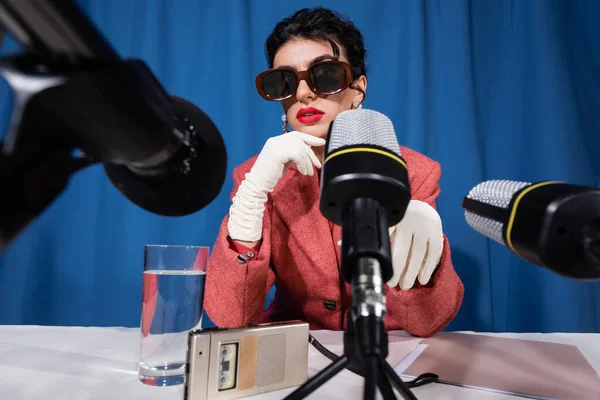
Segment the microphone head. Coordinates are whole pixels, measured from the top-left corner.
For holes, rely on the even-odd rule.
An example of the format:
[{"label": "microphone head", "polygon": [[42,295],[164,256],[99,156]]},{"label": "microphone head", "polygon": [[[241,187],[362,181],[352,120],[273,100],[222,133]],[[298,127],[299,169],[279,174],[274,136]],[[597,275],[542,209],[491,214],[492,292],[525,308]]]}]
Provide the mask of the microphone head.
[{"label": "microphone head", "polygon": [[406,163],[400,154],[400,148],[391,120],[386,116],[376,111],[364,109],[343,111],[330,123],[321,178],[321,192],[320,207],[322,214],[329,220],[341,226],[343,209],[358,198],[369,198],[377,201],[386,212],[388,226],[393,226],[403,218],[410,199],[410,188]]},{"label": "microphone head", "polygon": [[215,199],[223,186],[226,177],[227,155],[222,137],[210,118],[201,110],[193,104],[183,99],[172,96],[175,122],[173,136],[179,143],[179,147],[166,162],[152,168],[136,168],[130,166],[105,163],[104,167],[108,177],[117,189],[127,198],[135,204],[148,211],[162,216],[183,216],[199,211]]},{"label": "microphone head", "polygon": [[[491,180],[480,183],[473,188],[466,197],[473,200],[506,210],[508,212],[509,206],[514,194],[531,183],[506,180]],[[465,213],[466,221],[473,229],[487,237],[505,246],[504,237],[504,226],[507,221],[503,219],[496,219],[480,215],[467,209],[466,208]]]},{"label": "microphone head", "polygon": [[401,156],[399,145],[393,125],[390,119],[382,113],[373,110],[363,109],[345,111],[339,114],[330,125],[327,143],[326,154],[331,153],[341,148],[348,146],[356,146],[365,145],[379,147]]}]

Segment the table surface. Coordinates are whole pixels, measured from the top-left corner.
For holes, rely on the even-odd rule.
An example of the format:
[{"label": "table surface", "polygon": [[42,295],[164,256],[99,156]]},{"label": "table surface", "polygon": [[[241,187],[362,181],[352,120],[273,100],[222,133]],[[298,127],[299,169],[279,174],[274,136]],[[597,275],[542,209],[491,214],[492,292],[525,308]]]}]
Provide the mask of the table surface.
[{"label": "table surface", "polygon": [[[63,399],[89,400],[94,399],[183,399],[183,389],[182,385],[171,387],[152,387],[140,383],[137,378],[139,347],[139,329],[115,327],[57,327],[35,326],[0,326],[0,391],[2,399]],[[600,372],[600,334],[554,333],[550,334],[530,333],[478,333],[504,337],[555,342],[576,345],[596,370]],[[419,399],[439,399],[484,400],[514,399],[518,397],[496,393],[441,384],[429,384],[412,390]],[[314,399],[328,398],[362,399],[363,379],[348,371],[342,371],[308,397]],[[309,376],[314,375],[330,362],[309,345]],[[251,399],[280,399],[292,392],[292,388],[246,398]]]}]

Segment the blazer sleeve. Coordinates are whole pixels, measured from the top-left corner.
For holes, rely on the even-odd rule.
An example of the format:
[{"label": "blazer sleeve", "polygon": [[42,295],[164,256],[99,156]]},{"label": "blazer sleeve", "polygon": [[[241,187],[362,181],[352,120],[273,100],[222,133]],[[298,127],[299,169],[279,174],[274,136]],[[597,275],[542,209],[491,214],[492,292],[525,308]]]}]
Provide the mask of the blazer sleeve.
[{"label": "blazer sleeve", "polygon": [[[413,288],[407,291],[402,290],[398,287],[394,288],[387,288],[388,306],[395,315],[403,317],[406,331],[413,335],[421,337],[429,337],[442,330],[456,315],[463,300],[464,286],[455,271],[452,264],[450,246],[447,238],[444,233],[444,245],[440,262],[429,283],[425,285],[416,284]],[[432,166],[428,174],[424,174],[425,178],[420,181],[410,183],[417,188],[413,191],[412,199],[423,201],[436,209],[436,199],[440,193],[439,180],[441,176],[441,169],[440,164],[432,160]]]},{"label": "blazer sleeve", "polygon": [[[244,326],[250,323],[259,323],[268,291],[275,281],[275,274],[270,268],[271,238],[271,221],[272,203],[270,197],[265,206],[261,244],[256,256],[245,263],[239,263],[238,258],[240,246],[236,246],[228,236],[227,222],[230,215],[226,215],[221,224],[219,233],[208,261],[207,269],[204,307],[210,319],[219,327],[232,328]],[[243,174],[240,167],[235,167],[233,174],[234,185],[230,198],[232,199],[243,179]]]}]

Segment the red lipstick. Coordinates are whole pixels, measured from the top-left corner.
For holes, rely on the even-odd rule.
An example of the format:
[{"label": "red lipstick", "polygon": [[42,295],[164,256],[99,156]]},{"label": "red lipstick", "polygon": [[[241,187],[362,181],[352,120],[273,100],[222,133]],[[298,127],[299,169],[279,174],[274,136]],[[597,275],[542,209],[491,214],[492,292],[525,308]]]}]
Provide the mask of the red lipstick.
[{"label": "red lipstick", "polygon": [[298,121],[304,124],[308,124],[316,122],[320,120],[324,116],[324,112],[320,110],[313,107],[309,107],[307,108],[301,108],[297,113],[296,117]]}]

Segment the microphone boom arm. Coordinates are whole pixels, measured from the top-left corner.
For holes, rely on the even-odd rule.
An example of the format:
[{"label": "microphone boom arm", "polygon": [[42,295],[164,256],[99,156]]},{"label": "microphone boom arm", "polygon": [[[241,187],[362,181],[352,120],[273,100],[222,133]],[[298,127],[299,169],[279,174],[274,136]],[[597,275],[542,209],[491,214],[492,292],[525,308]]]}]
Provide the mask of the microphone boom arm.
[{"label": "microphone boom arm", "polygon": [[67,55],[73,58],[119,60],[118,54],[78,7],[70,0],[0,0],[0,25],[9,31],[18,42],[25,47],[28,52],[39,54],[44,58],[50,59],[57,55]]}]

